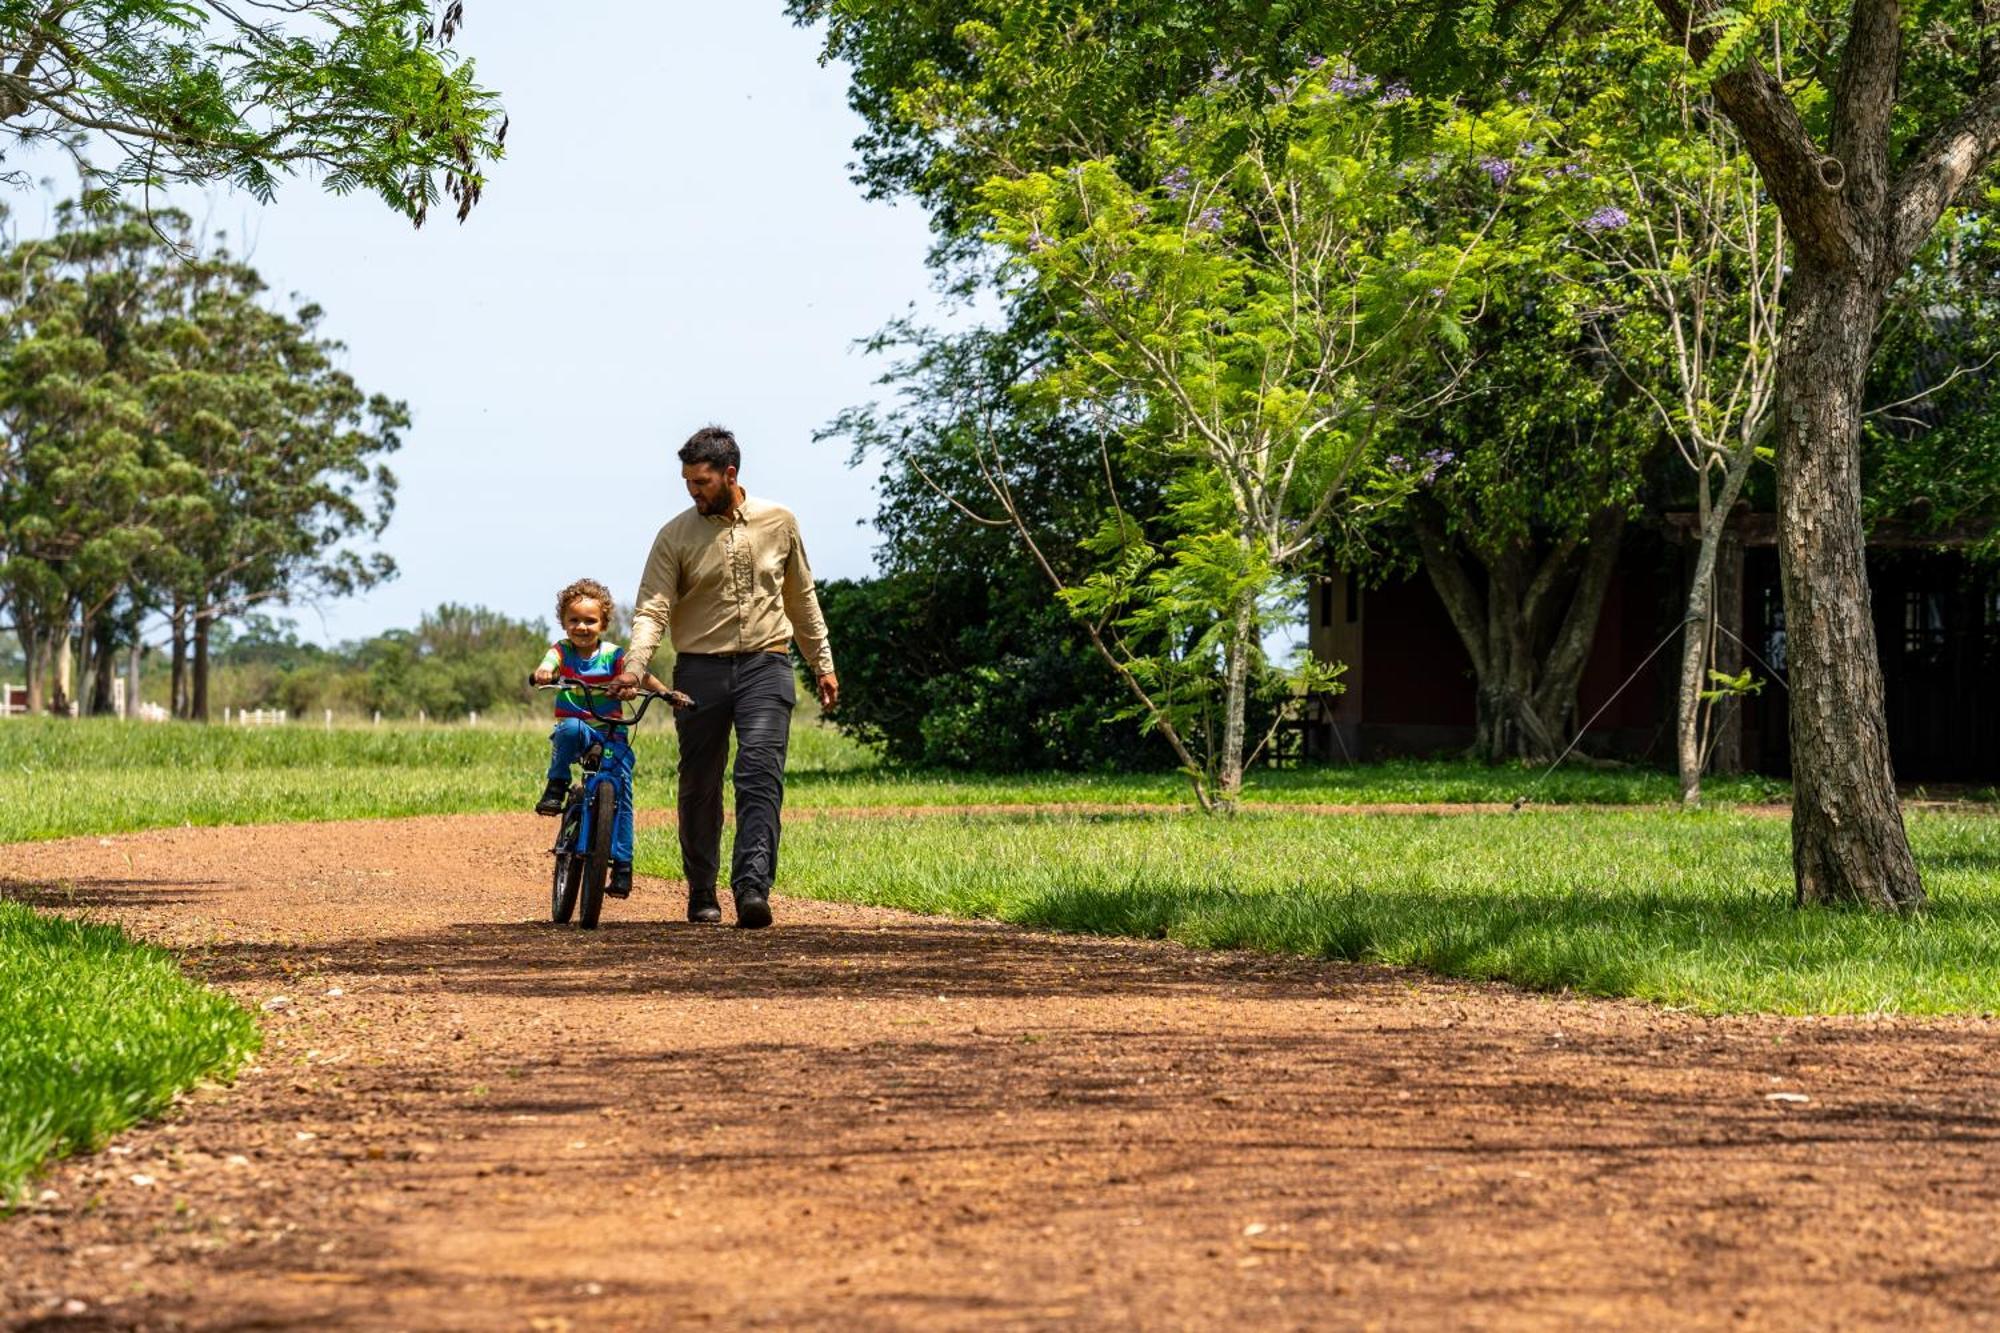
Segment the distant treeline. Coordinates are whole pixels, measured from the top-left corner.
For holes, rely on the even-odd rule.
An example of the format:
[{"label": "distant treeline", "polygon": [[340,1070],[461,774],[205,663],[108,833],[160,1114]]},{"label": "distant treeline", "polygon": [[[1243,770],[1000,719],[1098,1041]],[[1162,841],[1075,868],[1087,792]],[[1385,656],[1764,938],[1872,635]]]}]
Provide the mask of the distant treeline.
[{"label": "distant treeline", "polygon": [[[548,626],[481,607],[446,604],[422,616],[414,629],[398,629],[329,647],[301,640],[292,624],[255,614],[234,625],[218,625],[211,648],[211,697],[214,710],[285,710],[296,719],[318,719],[329,709],[343,720],[380,714],[386,719],[463,720],[471,711],[489,717],[547,711],[523,683],[554,636]],[[141,691],[149,701],[164,702],[169,681],[154,671]]]}]

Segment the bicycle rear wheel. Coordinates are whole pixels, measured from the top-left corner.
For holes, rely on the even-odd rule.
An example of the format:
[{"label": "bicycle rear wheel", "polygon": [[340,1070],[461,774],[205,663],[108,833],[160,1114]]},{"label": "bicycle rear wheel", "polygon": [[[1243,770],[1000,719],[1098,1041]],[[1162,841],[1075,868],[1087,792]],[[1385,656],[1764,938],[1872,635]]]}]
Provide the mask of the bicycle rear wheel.
[{"label": "bicycle rear wheel", "polygon": [[583,876],[583,857],[576,845],[581,819],[581,800],[573,794],[562,813],[553,860],[551,891],[551,920],[557,924],[568,923],[576,907]]},{"label": "bicycle rear wheel", "polygon": [[588,854],[582,858],[578,924],[586,930],[597,927],[610,867],[610,853],[613,825],[616,815],[616,793],[613,783],[609,780],[598,783],[592,795]]}]

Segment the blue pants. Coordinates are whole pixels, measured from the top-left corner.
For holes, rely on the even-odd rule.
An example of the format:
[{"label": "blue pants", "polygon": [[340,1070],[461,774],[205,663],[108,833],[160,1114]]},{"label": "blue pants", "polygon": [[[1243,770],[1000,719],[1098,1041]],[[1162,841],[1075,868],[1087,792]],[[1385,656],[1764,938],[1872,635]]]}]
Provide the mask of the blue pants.
[{"label": "blue pants", "polygon": [[[613,824],[610,856],[614,862],[629,864],[633,858],[634,830],[632,794],[633,790],[634,755],[629,747],[606,745],[600,770],[609,777],[616,793],[616,815]],[[563,718],[558,720],[551,734],[552,755],[548,773],[549,779],[568,781],[572,767],[589,747],[602,739],[601,733],[579,718]]]}]

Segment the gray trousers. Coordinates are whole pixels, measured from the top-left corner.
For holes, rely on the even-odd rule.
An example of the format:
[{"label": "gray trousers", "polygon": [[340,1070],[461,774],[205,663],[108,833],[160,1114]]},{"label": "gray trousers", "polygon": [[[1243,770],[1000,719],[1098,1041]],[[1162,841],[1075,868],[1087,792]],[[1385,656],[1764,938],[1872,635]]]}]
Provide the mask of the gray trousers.
[{"label": "gray trousers", "polygon": [[757,652],[733,655],[681,654],[676,658],[672,686],[693,698],[695,706],[675,714],[680,752],[678,801],[679,835],[684,872],[692,894],[712,893],[718,881],[723,813],[723,784],[732,726],[737,740],[734,774],[736,829],[730,880],[734,894],[752,890],[768,896],[777,873],[784,777],[791,714],[796,702],[796,682],[789,653]]}]

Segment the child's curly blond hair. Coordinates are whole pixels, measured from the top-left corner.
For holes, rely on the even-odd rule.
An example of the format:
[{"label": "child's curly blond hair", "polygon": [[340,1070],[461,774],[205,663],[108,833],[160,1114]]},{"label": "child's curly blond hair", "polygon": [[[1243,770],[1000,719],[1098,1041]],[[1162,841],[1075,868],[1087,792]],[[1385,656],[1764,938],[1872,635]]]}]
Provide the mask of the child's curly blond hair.
[{"label": "child's curly blond hair", "polygon": [[597,601],[601,608],[607,632],[615,614],[615,603],[609,590],[602,583],[592,579],[584,578],[575,581],[563,588],[558,595],[556,605],[558,626],[562,624],[568,607],[577,599],[588,598]]}]

